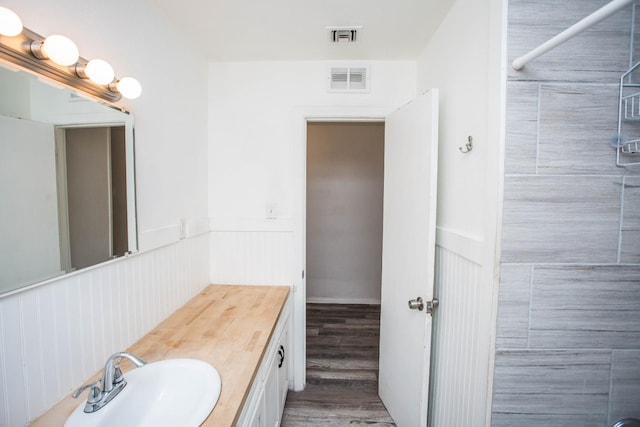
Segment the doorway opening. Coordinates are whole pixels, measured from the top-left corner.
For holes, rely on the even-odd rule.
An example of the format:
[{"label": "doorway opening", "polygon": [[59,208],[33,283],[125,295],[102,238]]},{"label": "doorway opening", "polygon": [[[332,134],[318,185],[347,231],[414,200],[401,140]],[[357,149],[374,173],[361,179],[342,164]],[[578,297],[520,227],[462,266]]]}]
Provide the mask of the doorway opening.
[{"label": "doorway opening", "polygon": [[[384,155],[383,252],[382,259],[380,331],[378,369],[378,394],[389,413],[401,425],[427,425],[432,316],[428,309],[433,298],[438,157],[438,115],[439,93],[437,89],[431,89],[393,111],[359,107],[301,109],[299,135],[303,136],[299,145],[300,163],[304,183],[307,177],[307,129],[309,122],[333,121],[384,121],[385,144]],[[315,331],[306,328],[307,276],[306,232],[307,188],[306,183],[300,186],[300,208],[303,213],[298,228],[301,275],[294,292],[293,333],[296,350],[294,354],[294,390],[304,390],[305,370],[310,364],[306,359],[306,348]],[[416,305],[421,300],[426,303]]]},{"label": "doorway opening", "polygon": [[306,290],[307,302],[324,303],[380,304],[382,252],[382,224],[384,177],[384,122],[308,122],[307,128],[306,227]]},{"label": "doorway opening", "polygon": [[382,260],[382,223],[384,180],[384,121],[315,121],[306,123],[306,386],[305,391],[289,394],[282,424],[318,425],[326,422],[326,408],[331,407],[332,418],[344,424],[376,422],[388,426],[395,425],[378,396],[378,372]]},{"label": "doorway opening", "polygon": [[62,126],[56,128],[56,155],[61,259],[61,263],[66,271],[73,271],[129,253],[125,125],[114,126]]}]

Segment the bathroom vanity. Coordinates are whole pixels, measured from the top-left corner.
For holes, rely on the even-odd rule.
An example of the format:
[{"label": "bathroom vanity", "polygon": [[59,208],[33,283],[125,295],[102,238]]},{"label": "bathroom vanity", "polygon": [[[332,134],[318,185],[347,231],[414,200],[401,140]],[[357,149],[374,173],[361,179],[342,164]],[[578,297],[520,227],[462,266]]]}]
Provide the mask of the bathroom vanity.
[{"label": "bathroom vanity", "polygon": [[[126,350],[150,362],[167,359],[190,358],[206,361],[217,369],[222,379],[221,394],[216,406],[201,426],[230,427],[279,426],[291,374],[289,320],[291,311],[289,299],[290,288],[283,286],[249,286],[211,285]],[[83,395],[79,400],[68,396],[31,424],[40,427],[62,426],[72,412],[87,397]],[[124,372],[133,368],[132,364],[126,363],[122,367]],[[100,376],[99,371],[93,378]]]}]

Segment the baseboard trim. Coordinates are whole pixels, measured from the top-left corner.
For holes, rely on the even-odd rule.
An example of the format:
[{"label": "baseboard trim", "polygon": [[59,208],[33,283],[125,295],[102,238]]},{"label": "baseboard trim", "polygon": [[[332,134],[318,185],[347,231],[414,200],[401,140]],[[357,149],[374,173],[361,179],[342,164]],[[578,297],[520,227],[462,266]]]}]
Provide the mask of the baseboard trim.
[{"label": "baseboard trim", "polygon": [[315,297],[307,297],[307,303],[324,304],[367,304],[367,305],[371,304],[378,305],[381,303],[380,299],[358,298],[337,298]]}]

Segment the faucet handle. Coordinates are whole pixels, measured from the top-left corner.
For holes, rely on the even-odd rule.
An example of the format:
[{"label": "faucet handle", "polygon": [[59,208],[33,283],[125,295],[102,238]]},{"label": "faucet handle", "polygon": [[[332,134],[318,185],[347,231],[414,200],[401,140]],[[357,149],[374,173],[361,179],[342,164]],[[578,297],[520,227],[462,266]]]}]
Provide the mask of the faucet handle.
[{"label": "faucet handle", "polygon": [[90,389],[87,400],[87,403],[91,404],[95,403],[100,400],[101,396],[101,391],[100,386],[101,380],[99,379],[91,383],[86,384],[78,388],[72,395],[73,398],[78,398],[85,389]]}]

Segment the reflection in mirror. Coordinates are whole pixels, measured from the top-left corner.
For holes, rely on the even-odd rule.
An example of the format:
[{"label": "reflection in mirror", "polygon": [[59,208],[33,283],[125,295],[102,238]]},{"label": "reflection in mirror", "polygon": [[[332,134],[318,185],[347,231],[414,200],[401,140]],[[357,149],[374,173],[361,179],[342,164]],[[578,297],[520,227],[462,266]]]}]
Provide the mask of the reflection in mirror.
[{"label": "reflection in mirror", "polygon": [[15,71],[0,67],[0,178],[0,193],[4,201],[0,204],[0,295],[17,289],[137,251],[133,149],[133,119],[130,114],[81,96],[69,90],[52,86],[23,71]]}]

